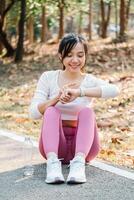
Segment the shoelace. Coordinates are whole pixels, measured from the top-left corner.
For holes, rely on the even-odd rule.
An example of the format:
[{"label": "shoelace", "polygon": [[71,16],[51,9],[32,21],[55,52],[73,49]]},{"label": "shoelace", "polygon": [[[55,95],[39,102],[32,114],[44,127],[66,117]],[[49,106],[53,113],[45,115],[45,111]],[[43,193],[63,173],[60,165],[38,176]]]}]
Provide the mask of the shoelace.
[{"label": "shoelace", "polygon": [[[67,166],[70,167],[71,165],[71,169],[74,170],[80,170],[81,168],[80,162],[83,166],[84,164],[84,163],[80,161],[75,160],[77,161],[73,161],[71,162],[70,160],[70,164]],[[74,165],[72,164],[76,163],[75,167],[74,169]]]},{"label": "shoelace", "polygon": [[[58,162],[64,159],[62,157],[61,159],[53,160],[51,160],[51,165],[49,165],[49,169],[51,172],[54,168],[54,170],[58,170],[59,168],[60,162]],[[50,166],[51,166],[51,167],[50,168]]]}]

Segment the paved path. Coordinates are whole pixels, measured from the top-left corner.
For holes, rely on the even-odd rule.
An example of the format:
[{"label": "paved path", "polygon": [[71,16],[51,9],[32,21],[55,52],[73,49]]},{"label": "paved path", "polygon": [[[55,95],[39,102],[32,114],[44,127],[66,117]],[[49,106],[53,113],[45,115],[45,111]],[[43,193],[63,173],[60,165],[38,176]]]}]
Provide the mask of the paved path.
[{"label": "paved path", "polygon": [[[33,162],[35,170],[34,176],[26,178],[23,177],[23,170],[24,160],[22,151],[23,147],[23,143],[19,142],[7,137],[0,135],[0,200],[60,200],[120,200],[134,200],[134,179],[129,179],[125,177],[117,175],[117,174],[102,170],[90,165],[86,166],[87,183],[79,185],[75,185],[71,186],[66,184],[58,185],[49,185],[45,183],[45,162],[39,154],[39,153],[36,147],[34,150]],[[66,165],[63,166],[63,172],[66,179],[68,173],[68,169]],[[129,174],[133,176],[133,170]]]}]

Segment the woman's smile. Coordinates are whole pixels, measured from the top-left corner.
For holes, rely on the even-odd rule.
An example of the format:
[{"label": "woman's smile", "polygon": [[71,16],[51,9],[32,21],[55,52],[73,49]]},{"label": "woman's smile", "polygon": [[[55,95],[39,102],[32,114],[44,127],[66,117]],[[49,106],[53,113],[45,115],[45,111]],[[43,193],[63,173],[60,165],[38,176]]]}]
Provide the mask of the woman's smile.
[{"label": "woman's smile", "polygon": [[75,65],[69,64],[70,67],[74,69],[80,67],[80,65]]}]

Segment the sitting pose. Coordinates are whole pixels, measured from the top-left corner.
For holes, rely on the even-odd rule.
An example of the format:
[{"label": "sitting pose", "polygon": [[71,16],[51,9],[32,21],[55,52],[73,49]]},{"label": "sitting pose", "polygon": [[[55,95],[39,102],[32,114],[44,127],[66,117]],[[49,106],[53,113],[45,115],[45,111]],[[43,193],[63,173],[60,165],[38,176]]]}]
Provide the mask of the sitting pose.
[{"label": "sitting pose", "polygon": [[84,69],[88,51],[87,44],[85,40],[82,36],[74,34],[69,34],[60,41],[58,52],[59,58],[63,65],[63,69],[47,71],[42,74],[38,82],[36,90],[29,109],[31,118],[36,119],[43,117],[43,121],[39,144],[39,148],[40,152],[45,159],[47,159],[46,176],[46,183],[64,183],[64,177],[62,173],[62,164],[66,164],[70,163],[70,170],[67,179],[68,184],[82,183],[86,182],[85,167],[85,163],[90,161],[99,154],[100,147],[96,123],[95,116],[92,106],[92,98],[112,98],[118,95],[119,91],[117,87],[102,80],[90,74],[85,73]]}]

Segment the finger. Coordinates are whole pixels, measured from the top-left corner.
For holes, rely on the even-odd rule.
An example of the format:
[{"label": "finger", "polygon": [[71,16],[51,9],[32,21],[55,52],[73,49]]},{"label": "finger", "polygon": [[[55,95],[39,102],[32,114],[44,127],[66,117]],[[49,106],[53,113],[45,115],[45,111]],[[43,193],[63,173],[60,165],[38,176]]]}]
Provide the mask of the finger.
[{"label": "finger", "polygon": [[67,89],[63,91],[62,95],[65,96],[70,96],[68,90],[69,89]]},{"label": "finger", "polygon": [[70,96],[69,91],[66,91],[64,95],[62,96],[66,98],[70,98]]},{"label": "finger", "polygon": [[61,99],[60,98],[60,102],[63,104],[68,103],[66,102]]},{"label": "finger", "polygon": [[73,87],[76,86],[74,87],[79,86],[79,83],[77,82],[75,82],[73,83],[68,84],[68,87]]},{"label": "finger", "polygon": [[61,101],[65,101],[66,102],[70,100],[70,97],[63,97],[65,98],[60,98]]},{"label": "finger", "polygon": [[67,95],[69,94],[65,95],[62,95],[60,98],[64,100],[67,100],[71,98],[71,95]]},{"label": "finger", "polygon": [[62,89],[65,90],[69,88],[70,87],[74,86],[78,84],[77,82],[73,82],[75,83],[71,83],[64,85]]},{"label": "finger", "polygon": [[62,94],[62,91],[59,91],[58,97],[59,95],[59,98]]}]

